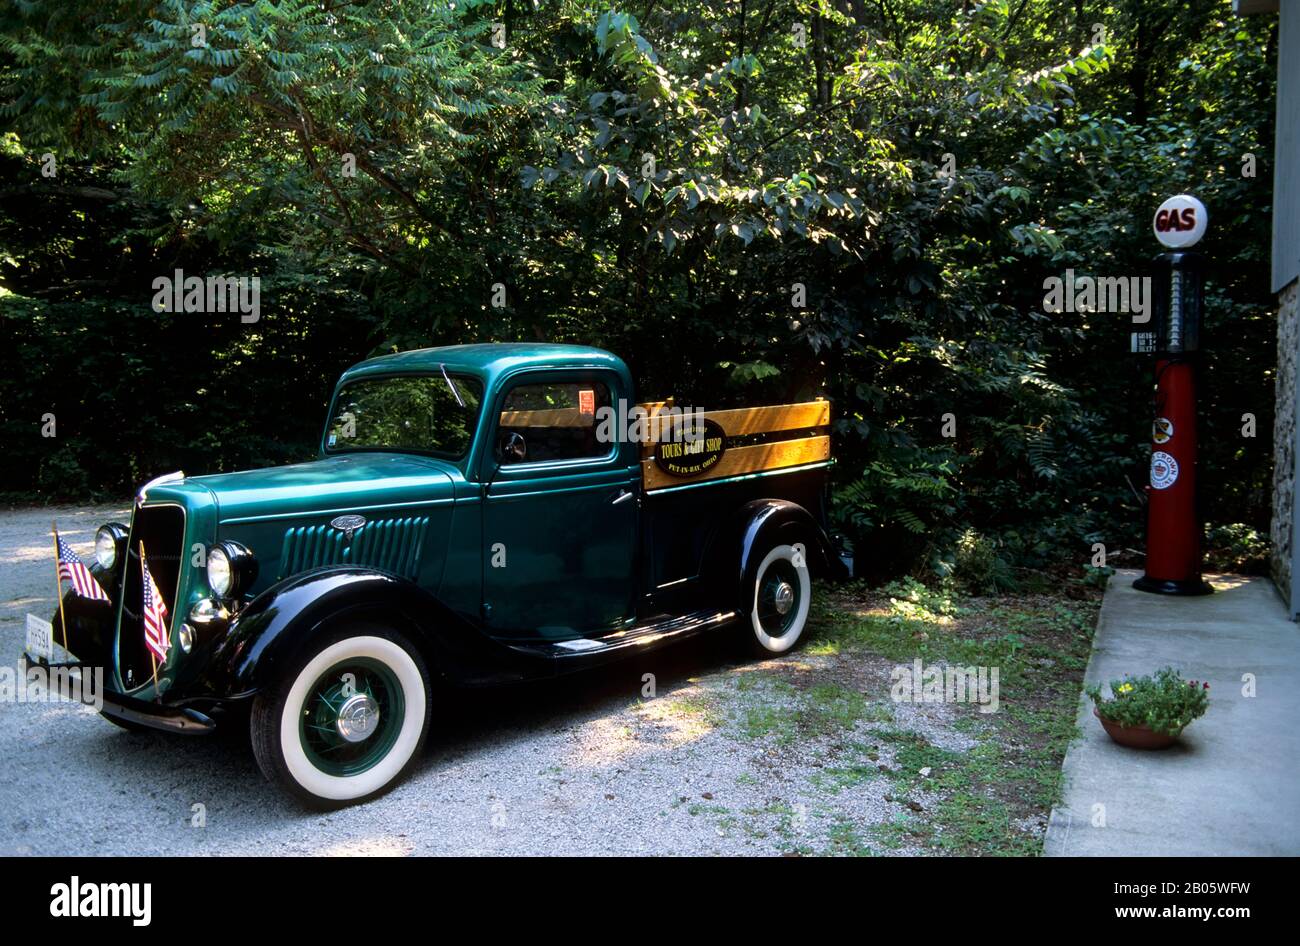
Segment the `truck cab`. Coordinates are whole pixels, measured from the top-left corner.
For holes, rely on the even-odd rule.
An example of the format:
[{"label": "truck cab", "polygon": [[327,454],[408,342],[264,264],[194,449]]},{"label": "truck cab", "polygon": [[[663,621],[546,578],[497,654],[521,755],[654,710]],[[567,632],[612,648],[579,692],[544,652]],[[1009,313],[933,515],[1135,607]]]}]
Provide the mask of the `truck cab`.
[{"label": "truck cab", "polygon": [[[570,345],[490,344],[424,349],[369,359],[344,372],[332,396],[317,460],[283,467],[195,477],[172,473],[141,488],[130,523],[103,526],[92,571],[108,601],[67,594],[54,620],[53,639],[65,641],[69,666],[106,666],[105,717],[123,726],[201,735],[226,726],[246,726],[263,773],[310,806],[335,807],[379,795],[403,776],[433,727],[431,687],[500,684],[575,671],[704,632],[727,632],[758,656],[775,656],[795,646],[807,621],[812,577],[848,574],[825,529],[830,407],[826,401],[722,411],[697,410],[665,401],[638,403],[625,362],[601,349]],[[144,646],[142,604],[151,581],[165,607],[170,637],[161,660]]]}]

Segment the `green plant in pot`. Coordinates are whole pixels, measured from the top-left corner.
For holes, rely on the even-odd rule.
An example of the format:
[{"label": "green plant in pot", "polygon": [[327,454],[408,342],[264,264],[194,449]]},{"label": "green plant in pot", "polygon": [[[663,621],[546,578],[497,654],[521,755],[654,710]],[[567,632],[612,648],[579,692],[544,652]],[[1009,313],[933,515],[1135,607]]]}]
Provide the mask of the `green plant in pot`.
[{"label": "green plant in pot", "polygon": [[1184,680],[1175,669],[1167,667],[1151,675],[1114,680],[1109,683],[1109,695],[1104,695],[1101,687],[1093,684],[1084,688],[1094,704],[1094,712],[1105,730],[1115,742],[1132,748],[1161,749],[1172,745],[1186,726],[1206,712],[1209,701],[1209,682]]}]

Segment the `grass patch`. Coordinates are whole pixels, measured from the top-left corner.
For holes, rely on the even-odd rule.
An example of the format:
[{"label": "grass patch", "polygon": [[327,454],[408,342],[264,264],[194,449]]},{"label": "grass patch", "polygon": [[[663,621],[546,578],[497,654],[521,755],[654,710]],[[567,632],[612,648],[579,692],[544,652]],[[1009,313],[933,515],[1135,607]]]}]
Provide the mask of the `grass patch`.
[{"label": "grass patch", "polygon": [[699,719],[712,728],[717,728],[725,723],[725,716],[713,700],[695,696],[684,696],[669,699],[667,706],[670,712],[674,712]]},{"label": "grass patch", "polygon": [[813,785],[821,791],[828,794],[838,794],[846,788],[854,787],[882,776],[876,763],[856,763],[846,766],[829,767],[813,774],[811,778]]},{"label": "grass patch", "polygon": [[[806,764],[808,749],[825,763],[808,769],[807,785],[821,800],[814,818],[777,800],[730,815],[724,829],[764,838],[786,852],[866,856],[902,847],[942,854],[1037,854],[1041,849],[1042,827],[1061,790],[1060,762],[1075,732],[1074,718],[1101,594],[1087,588],[1081,601],[1056,591],[989,598],[963,598],[908,582],[876,591],[851,583],[817,596],[802,656],[810,659],[736,673],[720,698],[696,705],[697,713],[725,715],[724,729],[732,738],[763,743],[763,751],[798,746],[792,764]],[[939,713],[926,713],[926,730],[943,725],[953,736],[940,744],[896,722],[912,714],[898,714],[880,674],[885,664],[983,668],[998,671],[998,710],[986,714],[970,702],[946,706]],[[881,793],[906,810],[882,824],[854,821],[858,792]],[[737,777],[737,785],[757,786],[762,780],[749,772]],[[717,810],[693,806],[692,813],[723,814]]]},{"label": "grass patch", "polygon": [[[919,657],[925,665],[999,668],[999,711],[982,715],[975,706],[957,705],[950,729],[977,743],[971,750],[957,751],[933,745],[924,735],[887,725],[874,732],[891,754],[890,793],[901,802],[911,793],[931,799],[924,809],[866,829],[874,845],[886,848],[915,847],[951,854],[1037,854],[1041,846],[1041,825],[1059,798],[1062,785],[1060,763],[1076,731],[1075,716],[1082,677],[1088,659],[1100,594],[1078,602],[1058,594],[1009,596],[996,599],[961,599],[917,589],[914,584],[871,593],[860,586],[826,596],[815,611],[815,639],[831,641],[843,657],[869,652],[906,666]],[[812,775],[814,788],[832,795],[882,774],[857,754],[847,753],[848,763]]]},{"label": "grass patch", "polygon": [[874,853],[861,836],[858,829],[850,820],[838,820],[833,824],[828,833],[829,845],[823,853],[834,855],[860,857],[874,857]]},{"label": "grass patch", "polygon": [[799,727],[815,735],[853,729],[859,721],[866,720],[877,722],[891,721],[893,717],[892,709],[886,704],[869,700],[862,694],[835,683],[823,683],[814,686],[805,692],[799,708]]},{"label": "grass patch", "polygon": [[779,746],[791,745],[797,740],[837,734],[853,730],[859,722],[887,722],[893,719],[892,707],[887,702],[870,700],[865,695],[834,682],[819,682],[804,691],[779,678],[775,672],[753,672],[742,677],[736,688],[741,698],[733,708],[732,719],[738,723],[739,735],[748,741],[771,737]]}]

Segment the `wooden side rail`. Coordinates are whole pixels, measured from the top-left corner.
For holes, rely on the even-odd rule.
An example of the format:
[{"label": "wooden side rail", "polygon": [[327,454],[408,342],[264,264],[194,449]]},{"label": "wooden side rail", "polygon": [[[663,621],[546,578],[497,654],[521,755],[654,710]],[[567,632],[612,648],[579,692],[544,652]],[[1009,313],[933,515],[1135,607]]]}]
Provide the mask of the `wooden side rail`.
[{"label": "wooden side rail", "polygon": [[[818,400],[794,404],[710,411],[703,412],[701,416],[718,424],[727,436],[731,438],[790,430],[804,430],[829,426],[830,420],[830,405],[828,401]],[[663,410],[665,401],[650,405],[639,405],[650,411],[651,417]],[[642,444],[642,457],[651,457],[655,448],[655,442]],[[651,424],[652,436],[660,433],[656,425]],[[662,432],[670,433],[671,427]]]},{"label": "wooden side rail", "polygon": [[722,478],[825,461],[830,458],[830,437],[823,435],[727,449],[715,465],[700,475],[688,478],[673,476],[661,470],[652,458],[642,460],[642,474],[645,487],[648,491],[673,486],[679,486]]}]

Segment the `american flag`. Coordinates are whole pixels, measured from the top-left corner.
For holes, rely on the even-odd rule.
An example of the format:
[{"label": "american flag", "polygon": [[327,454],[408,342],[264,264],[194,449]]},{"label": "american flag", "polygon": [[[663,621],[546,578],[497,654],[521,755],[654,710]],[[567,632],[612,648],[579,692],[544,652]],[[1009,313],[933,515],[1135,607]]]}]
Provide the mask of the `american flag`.
[{"label": "american flag", "polygon": [[58,570],[60,578],[68,580],[76,594],[94,600],[110,601],[103,588],[77,554],[65,540],[59,536],[56,529],[55,533],[58,555]]},{"label": "american flag", "polygon": [[170,642],[167,621],[167,608],[160,592],[148,568],[143,545],[141,544],[141,561],[143,580],[143,593],[142,608],[145,644],[153,655],[161,662],[165,661]]}]

